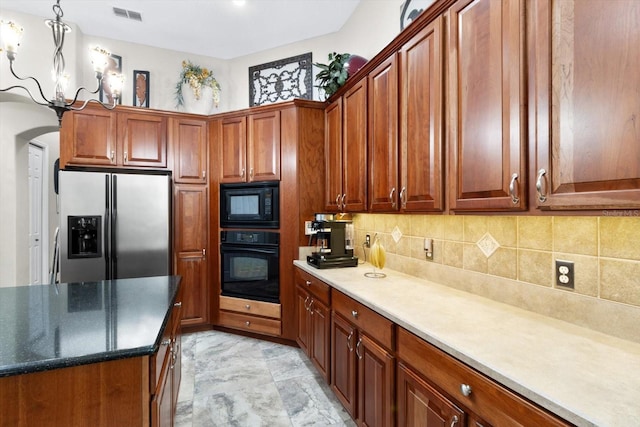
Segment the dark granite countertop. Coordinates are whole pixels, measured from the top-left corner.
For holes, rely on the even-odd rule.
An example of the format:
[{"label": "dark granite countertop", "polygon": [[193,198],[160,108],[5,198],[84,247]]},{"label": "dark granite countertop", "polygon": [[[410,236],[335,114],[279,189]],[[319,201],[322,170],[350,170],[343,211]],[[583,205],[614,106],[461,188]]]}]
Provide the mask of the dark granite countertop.
[{"label": "dark granite countertop", "polygon": [[78,365],[153,354],[157,349],[180,283],[180,276],[161,276],[156,277],[62,284],[55,285],[6,287],[0,289],[0,377],[54,369]]}]

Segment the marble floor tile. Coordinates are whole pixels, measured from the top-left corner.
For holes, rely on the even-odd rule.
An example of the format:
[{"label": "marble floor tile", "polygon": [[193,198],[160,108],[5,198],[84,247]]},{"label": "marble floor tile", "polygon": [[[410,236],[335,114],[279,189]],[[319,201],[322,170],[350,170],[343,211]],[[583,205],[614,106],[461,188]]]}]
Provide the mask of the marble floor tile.
[{"label": "marble floor tile", "polygon": [[249,427],[348,426],[356,426],[324,380],[306,356],[299,348],[217,331],[207,331],[182,336],[182,376],[175,421],[175,427],[207,427],[228,426]]}]

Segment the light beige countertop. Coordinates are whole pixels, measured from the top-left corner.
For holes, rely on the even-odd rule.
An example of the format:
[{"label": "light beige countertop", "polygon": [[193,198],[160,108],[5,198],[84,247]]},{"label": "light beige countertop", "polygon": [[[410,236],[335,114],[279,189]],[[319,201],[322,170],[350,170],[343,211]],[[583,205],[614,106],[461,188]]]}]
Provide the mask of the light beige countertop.
[{"label": "light beige countertop", "polygon": [[427,280],[386,269],[387,277],[382,279],[366,278],[363,273],[372,270],[368,263],[357,267],[320,270],[310,266],[304,261],[294,261],[295,265],[355,299],[404,328],[500,383],[570,422],[580,426],[615,426],[640,425],[640,344],[624,340],[441,285]]}]

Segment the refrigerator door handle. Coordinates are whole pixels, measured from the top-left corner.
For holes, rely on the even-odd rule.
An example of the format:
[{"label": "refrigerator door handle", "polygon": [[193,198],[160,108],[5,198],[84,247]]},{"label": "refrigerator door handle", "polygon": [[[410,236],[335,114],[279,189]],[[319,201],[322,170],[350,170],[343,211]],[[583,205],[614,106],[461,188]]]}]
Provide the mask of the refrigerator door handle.
[{"label": "refrigerator door handle", "polygon": [[112,212],[111,231],[112,261],[111,263],[112,267],[112,275],[111,279],[118,279],[117,266],[118,261],[117,256],[118,245],[117,247],[117,175],[113,174],[112,177],[112,207],[111,214]]},{"label": "refrigerator door handle", "polygon": [[110,236],[110,231],[111,227],[110,220],[110,176],[108,173],[105,177],[105,217],[103,235],[104,246],[105,268],[105,279],[107,280],[111,279],[110,263],[111,259]]}]

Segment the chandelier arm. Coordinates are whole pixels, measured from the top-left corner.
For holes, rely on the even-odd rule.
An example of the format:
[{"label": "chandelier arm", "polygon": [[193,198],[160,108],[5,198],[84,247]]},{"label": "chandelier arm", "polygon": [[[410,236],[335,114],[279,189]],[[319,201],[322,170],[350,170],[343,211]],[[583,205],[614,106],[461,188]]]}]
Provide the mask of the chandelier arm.
[{"label": "chandelier arm", "polygon": [[[46,103],[42,103],[35,100],[31,93],[26,87],[20,86],[13,86],[10,88],[21,88],[25,89],[33,101],[41,105],[48,105],[49,103],[46,97],[43,92],[42,88],[39,82],[36,78],[29,76],[24,78],[17,75],[14,70],[13,65],[13,59],[10,62],[10,70],[13,76],[17,79],[21,81],[32,80],[36,83],[37,87],[42,98]],[[4,90],[9,90],[9,88]]]},{"label": "chandelier arm", "polygon": [[83,109],[87,106],[89,102],[93,101],[96,102],[106,109],[111,110],[112,110],[116,107],[117,103],[116,99],[114,98],[113,104],[111,105],[98,100],[99,99],[92,98],[85,100],[81,106],[80,107],[76,107],[72,106],[73,102],[69,104],[68,103],[67,109],[69,110],[78,111]]},{"label": "chandelier arm", "polygon": [[74,104],[77,100],[80,94],[83,90],[89,93],[90,94],[96,94],[99,92],[101,84],[101,79],[98,79],[98,84],[97,88],[93,91],[91,91],[85,87],[84,86],[77,89],[77,92],[76,90],[73,100],[67,105],[71,105]]},{"label": "chandelier arm", "polygon": [[[27,93],[33,102],[39,105],[45,106],[49,106],[50,102],[48,101],[44,102],[36,100],[31,93],[28,88],[25,87],[20,85],[13,85],[15,86],[11,86],[4,89],[0,89],[0,92],[10,91],[10,90],[18,88],[20,89],[24,89]],[[26,79],[22,79],[20,80],[24,80]]]}]

